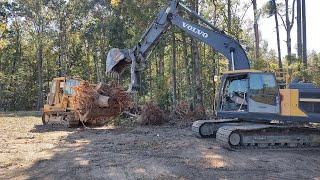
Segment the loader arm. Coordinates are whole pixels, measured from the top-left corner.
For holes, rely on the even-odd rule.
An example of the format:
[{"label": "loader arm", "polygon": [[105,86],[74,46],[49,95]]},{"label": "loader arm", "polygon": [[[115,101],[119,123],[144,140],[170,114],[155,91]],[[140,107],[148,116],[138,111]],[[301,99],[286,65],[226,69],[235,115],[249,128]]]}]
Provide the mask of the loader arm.
[{"label": "loader arm", "polygon": [[[128,91],[130,91],[138,89],[140,82],[140,73],[145,67],[146,60],[152,49],[157,43],[165,32],[171,25],[175,25],[187,33],[208,45],[226,57],[229,62],[229,70],[237,70],[250,69],[250,66],[248,58],[244,50],[238,42],[213,25],[208,21],[177,0],[171,0],[168,4],[161,9],[155,21],[151,24],[135,47],[132,49],[121,49],[114,48],[109,51],[107,61],[107,72],[114,72],[119,73],[123,71],[123,69],[127,67],[131,64],[131,82]],[[177,14],[180,8],[183,9],[189,13],[195,18],[207,25],[209,28],[203,26],[190,21],[183,18]]]}]

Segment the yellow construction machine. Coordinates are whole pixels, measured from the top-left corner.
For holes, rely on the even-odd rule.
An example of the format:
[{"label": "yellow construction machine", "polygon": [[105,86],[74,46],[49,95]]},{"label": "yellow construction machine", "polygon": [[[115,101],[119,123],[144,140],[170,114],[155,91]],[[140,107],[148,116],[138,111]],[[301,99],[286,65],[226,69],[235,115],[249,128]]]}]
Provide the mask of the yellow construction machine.
[{"label": "yellow construction machine", "polygon": [[[82,80],[78,79],[75,79],[63,77],[59,77],[53,79],[47,98],[46,104],[45,104],[43,110],[42,121],[44,125],[52,125],[70,127],[77,127],[80,121],[81,114],[79,114],[74,104],[74,99],[77,94],[74,91],[72,87],[78,86]],[[115,103],[114,104],[101,107],[97,106],[92,107],[86,116],[86,122],[95,125],[100,124],[104,119],[109,117],[118,116],[121,112],[120,106]]]}]

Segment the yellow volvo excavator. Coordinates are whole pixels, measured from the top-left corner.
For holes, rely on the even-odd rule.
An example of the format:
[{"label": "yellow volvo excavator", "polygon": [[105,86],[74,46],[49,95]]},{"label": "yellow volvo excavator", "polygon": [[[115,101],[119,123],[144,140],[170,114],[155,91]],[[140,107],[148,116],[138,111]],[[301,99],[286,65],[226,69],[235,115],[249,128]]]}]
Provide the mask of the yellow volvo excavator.
[{"label": "yellow volvo excavator", "polygon": [[[193,123],[192,129],[199,137],[215,137],[218,142],[224,147],[229,149],[248,148],[301,148],[320,147],[320,130],[312,125],[312,123],[320,123],[320,89],[311,84],[294,82],[290,85],[288,89],[280,89],[274,74],[250,69],[250,63],[244,50],[238,42],[213,25],[195,12],[190,9],[178,0],[172,0],[162,8],[158,16],[146,31],[137,45],[131,49],[111,49],[107,58],[107,72],[120,72],[126,67],[131,65],[131,83],[128,91],[139,90],[139,74],[144,69],[146,60],[152,49],[167,29],[173,25],[178,27],[190,35],[205,43],[226,57],[229,61],[229,72],[223,73],[220,84],[219,96],[217,100],[216,119],[210,120],[201,120]],[[185,19],[179,15],[179,10],[185,10],[205,25],[200,25]]]}]

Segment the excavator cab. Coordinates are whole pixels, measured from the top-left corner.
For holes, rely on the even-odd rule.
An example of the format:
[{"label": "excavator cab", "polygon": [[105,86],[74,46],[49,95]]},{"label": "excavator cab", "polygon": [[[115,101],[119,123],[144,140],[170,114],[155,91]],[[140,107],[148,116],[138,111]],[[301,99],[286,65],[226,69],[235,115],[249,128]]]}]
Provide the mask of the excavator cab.
[{"label": "excavator cab", "polygon": [[247,116],[253,117],[251,113],[272,114],[280,114],[280,99],[279,90],[276,79],[274,74],[268,73],[264,73],[257,71],[251,70],[246,71],[235,71],[224,73],[221,82],[218,105],[218,113],[229,114],[231,118],[233,116],[233,118],[239,117],[239,113]]}]

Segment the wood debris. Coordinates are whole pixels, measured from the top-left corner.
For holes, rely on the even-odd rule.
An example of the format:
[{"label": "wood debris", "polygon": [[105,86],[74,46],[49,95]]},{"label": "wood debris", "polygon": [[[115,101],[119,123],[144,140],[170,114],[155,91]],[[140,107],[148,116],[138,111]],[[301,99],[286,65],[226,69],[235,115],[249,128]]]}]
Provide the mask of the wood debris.
[{"label": "wood debris", "polygon": [[153,102],[146,102],[142,108],[142,111],[140,116],[139,116],[137,120],[140,125],[160,125],[165,123],[168,122],[168,118],[166,118],[165,114],[157,104]]},{"label": "wood debris", "polygon": [[75,95],[72,102],[75,110],[79,115],[81,122],[85,122],[90,121],[93,125],[98,119],[101,123],[101,119],[106,119],[106,118],[120,115],[122,111],[129,107],[132,103],[131,99],[127,92],[126,92],[115,84],[109,84],[99,83],[95,88],[86,81],[81,81],[79,85],[74,87]]}]

